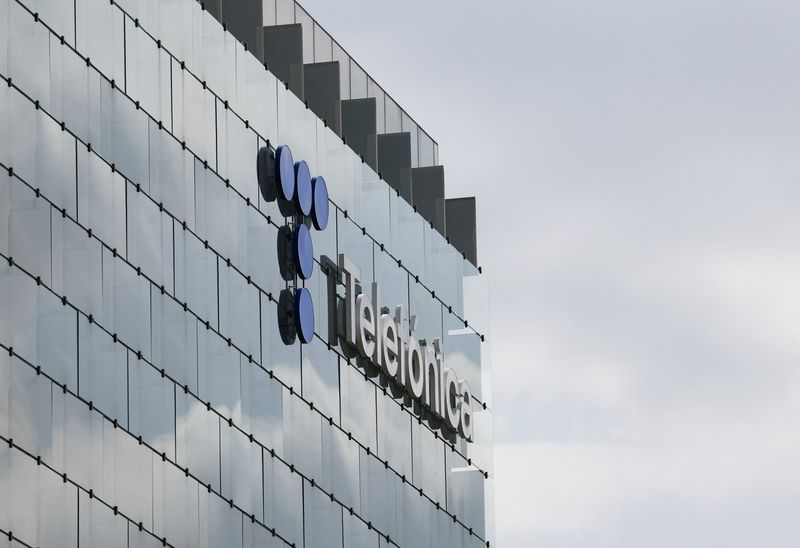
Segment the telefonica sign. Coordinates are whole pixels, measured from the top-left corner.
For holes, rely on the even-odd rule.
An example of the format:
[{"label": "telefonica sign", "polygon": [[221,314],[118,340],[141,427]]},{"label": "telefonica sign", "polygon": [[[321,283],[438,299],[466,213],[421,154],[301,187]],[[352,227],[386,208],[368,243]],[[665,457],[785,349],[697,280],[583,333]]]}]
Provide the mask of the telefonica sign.
[{"label": "telefonica sign", "polygon": [[[362,288],[360,269],[343,254],[339,254],[337,263],[332,265],[336,277],[344,281],[346,291],[344,302],[337,298],[334,290],[330,296],[338,313],[332,314],[333,332],[344,350],[351,355],[354,351],[382,374],[395,397],[414,400],[444,432],[456,432],[468,441],[472,441],[472,395],[468,382],[459,379],[453,370],[445,367],[441,340],[437,337],[429,344],[416,336],[416,316],[409,316],[405,307],[399,304],[392,310],[381,306],[378,282],[372,282],[369,293]],[[313,246],[309,226],[321,231],[327,226],[329,210],[327,186],[322,176],[311,178],[306,161],[294,162],[289,148],[284,145],[272,152],[267,146],[260,149],[257,162],[259,185],[264,200],[278,202],[279,209],[287,219],[287,225],[279,230],[278,251],[280,269],[287,286],[281,293],[278,310],[281,336],[284,343],[292,345],[297,338],[304,344],[312,342],[314,331],[314,308],[309,289],[297,286],[297,278],[309,279],[313,271]]]}]

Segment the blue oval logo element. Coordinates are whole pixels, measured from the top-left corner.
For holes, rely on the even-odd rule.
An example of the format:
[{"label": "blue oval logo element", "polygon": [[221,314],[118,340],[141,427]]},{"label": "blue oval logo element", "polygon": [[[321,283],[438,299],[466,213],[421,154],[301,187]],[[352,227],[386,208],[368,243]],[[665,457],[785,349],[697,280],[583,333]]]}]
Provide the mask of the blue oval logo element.
[{"label": "blue oval logo element", "polygon": [[294,316],[297,334],[303,344],[307,344],[312,341],[314,333],[314,310],[312,297],[308,289],[304,288],[300,288],[295,292],[294,305]]},{"label": "blue oval logo element", "polygon": [[299,161],[294,164],[295,192],[294,199],[295,205],[299,210],[302,215],[306,216],[311,213],[313,197],[312,192],[312,186],[310,172],[308,166],[305,161]]},{"label": "blue oval logo element", "polygon": [[288,146],[282,145],[277,148],[275,157],[276,167],[276,176],[280,193],[282,198],[287,201],[293,200],[295,186],[295,175],[293,158],[291,151]]},{"label": "blue oval logo element", "polygon": [[325,229],[327,225],[329,216],[329,211],[328,192],[326,182],[322,176],[316,176],[311,181],[313,197],[312,212],[312,221],[316,229],[321,231]]},{"label": "blue oval logo element", "polygon": [[294,256],[297,274],[304,279],[309,279],[313,272],[313,242],[310,232],[305,224],[300,224],[294,229],[293,242]]}]

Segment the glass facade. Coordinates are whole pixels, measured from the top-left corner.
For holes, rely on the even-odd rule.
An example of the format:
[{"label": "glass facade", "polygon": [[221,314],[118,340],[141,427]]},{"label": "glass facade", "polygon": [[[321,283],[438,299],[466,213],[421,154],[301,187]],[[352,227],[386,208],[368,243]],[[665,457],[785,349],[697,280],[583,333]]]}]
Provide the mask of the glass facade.
[{"label": "glass facade", "polygon": [[[487,289],[484,275],[472,265],[194,0],[0,0],[0,533],[19,546],[442,546],[473,547],[494,545],[492,439]],[[384,305],[404,304],[417,319],[418,338],[443,340],[445,363],[472,387],[474,441],[444,435],[345,352],[329,326],[330,279],[321,267],[343,253],[362,269],[362,284],[378,281]],[[255,163],[259,148],[285,144],[329,183],[331,215],[327,230],[314,233],[315,272],[303,284],[314,298],[316,331],[311,344],[284,345],[278,325],[278,296],[286,288],[276,251],[277,231],[287,223],[277,204],[260,195]]]}]

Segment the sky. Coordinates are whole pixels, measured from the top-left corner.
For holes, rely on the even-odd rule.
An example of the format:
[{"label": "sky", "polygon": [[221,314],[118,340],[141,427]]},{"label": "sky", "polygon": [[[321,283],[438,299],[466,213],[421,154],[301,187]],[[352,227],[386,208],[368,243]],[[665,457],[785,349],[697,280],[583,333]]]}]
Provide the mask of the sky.
[{"label": "sky", "polygon": [[800,73],[800,2],[773,0],[532,0],[520,2],[344,0],[305,0],[301,3],[439,144],[449,197],[477,195],[479,260],[491,283],[497,541],[500,547],[800,547]]}]

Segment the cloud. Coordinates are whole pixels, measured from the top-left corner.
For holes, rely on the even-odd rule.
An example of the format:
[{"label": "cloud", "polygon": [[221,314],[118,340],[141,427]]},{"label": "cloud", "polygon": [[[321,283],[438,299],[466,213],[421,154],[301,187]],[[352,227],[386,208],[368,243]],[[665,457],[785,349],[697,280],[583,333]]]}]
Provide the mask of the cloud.
[{"label": "cloud", "polygon": [[[748,520],[756,505],[774,501],[787,501],[800,499],[800,469],[795,464],[800,445],[792,423],[775,419],[797,415],[800,405],[781,402],[745,416],[732,417],[724,411],[697,405],[681,411],[666,409],[634,419],[629,426],[628,439],[607,441],[549,441],[500,444],[496,447],[496,469],[510,472],[514,479],[497,477],[498,540],[502,546],[550,545],[606,545],[595,542],[636,525],[631,518],[641,519],[640,509],[663,505],[664,514],[647,516],[653,524],[671,520],[678,512],[697,517],[730,509],[729,521]],[[789,523],[783,523],[768,535],[775,543],[757,541],[763,533],[760,521],[753,521],[746,532],[749,540],[742,545],[791,545]],[[661,546],[695,545],[698,533],[677,520],[671,529],[669,540],[660,539]],[[727,531],[711,531],[707,546],[726,545]],[[647,537],[644,530],[645,535],[631,540],[642,544]]]},{"label": "cloud", "polygon": [[440,156],[446,167],[448,196],[477,194],[479,258],[491,281],[497,520],[499,546],[699,546],[800,546],[795,523],[800,519],[800,450],[795,429],[800,391],[799,205],[800,201],[800,72],[792,69],[800,43],[800,4],[791,1],[653,0],[486,2],[348,2],[336,4],[311,0],[306,7],[440,144]]}]

